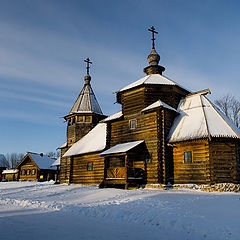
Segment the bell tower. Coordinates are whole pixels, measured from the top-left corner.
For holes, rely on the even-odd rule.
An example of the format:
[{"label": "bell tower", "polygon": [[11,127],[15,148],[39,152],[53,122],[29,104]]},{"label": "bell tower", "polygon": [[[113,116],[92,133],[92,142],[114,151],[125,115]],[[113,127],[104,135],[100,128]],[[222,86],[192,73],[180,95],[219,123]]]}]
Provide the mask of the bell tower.
[{"label": "bell tower", "polygon": [[106,117],[102,112],[92,88],[90,83],[91,81],[91,77],[89,74],[90,64],[93,64],[88,57],[85,61],[87,65],[86,67],[87,73],[84,79],[85,83],[78,97],[70,111],[69,114],[64,117],[67,123],[67,144],[68,148],[74,143],[81,139],[84,136],[94,127],[96,126],[98,122]]}]

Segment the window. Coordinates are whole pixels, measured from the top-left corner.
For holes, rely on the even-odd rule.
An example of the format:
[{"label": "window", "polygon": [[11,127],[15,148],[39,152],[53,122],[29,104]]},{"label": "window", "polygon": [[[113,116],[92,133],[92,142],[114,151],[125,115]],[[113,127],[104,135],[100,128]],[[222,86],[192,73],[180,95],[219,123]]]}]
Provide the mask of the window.
[{"label": "window", "polygon": [[152,163],[152,159],[151,154],[147,153],[145,157],[146,163],[148,163],[148,164]]},{"label": "window", "polygon": [[84,117],[82,116],[78,116],[78,122],[84,122]]},{"label": "window", "polygon": [[130,129],[136,129],[136,120],[130,120]]},{"label": "window", "polygon": [[90,124],[91,120],[91,116],[85,116],[85,122],[89,122]]},{"label": "window", "polygon": [[75,124],[75,117],[73,117],[72,120],[72,124]]},{"label": "window", "polygon": [[27,169],[27,175],[30,175],[30,169]]},{"label": "window", "polygon": [[25,175],[25,170],[22,170],[21,174],[24,175]]},{"label": "window", "polygon": [[184,162],[187,163],[192,163],[192,152],[190,151],[188,152],[184,152]]},{"label": "window", "polygon": [[88,162],[87,165],[87,171],[92,171],[93,169],[93,163],[92,162]]},{"label": "window", "polygon": [[68,120],[67,121],[69,127],[71,124],[71,120],[70,119]]},{"label": "window", "polygon": [[32,175],[35,175],[36,171],[35,169],[32,169]]}]

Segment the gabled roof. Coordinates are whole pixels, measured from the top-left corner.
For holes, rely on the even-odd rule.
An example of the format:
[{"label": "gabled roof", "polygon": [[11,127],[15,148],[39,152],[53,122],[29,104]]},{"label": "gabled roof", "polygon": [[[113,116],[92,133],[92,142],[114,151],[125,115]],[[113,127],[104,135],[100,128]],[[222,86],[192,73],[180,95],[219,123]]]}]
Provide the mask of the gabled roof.
[{"label": "gabled roof", "polygon": [[176,117],[170,130],[168,138],[170,143],[203,138],[219,137],[226,138],[240,138],[240,130],[235,126],[233,122],[229,119],[215,106],[214,106],[206,96],[204,96],[204,91],[203,93],[199,92],[199,93],[189,95],[184,99],[182,99],[178,107],[179,115]]},{"label": "gabled roof", "polygon": [[[183,90],[184,88],[180,86],[180,85],[166,77],[162,75],[158,74],[150,74],[134,82],[119,90],[118,92],[120,92],[131,89],[132,88],[137,87],[143,85],[149,84],[164,85],[173,85],[181,87]],[[185,89],[188,93],[189,91]]]},{"label": "gabled roof", "polygon": [[177,111],[177,110],[169,105],[160,100],[157,101],[143,109],[141,112],[145,112],[148,111],[161,107],[168,109],[172,111],[178,112]]},{"label": "gabled roof", "polygon": [[107,128],[107,124],[105,123],[99,123],[87,134],[82,138],[71,146],[63,156],[64,157],[71,156],[88,153],[96,152],[104,150],[106,146],[106,138],[107,132],[106,134]]},{"label": "gabled roof", "polygon": [[53,170],[56,168],[51,167],[51,166],[56,159],[51,158],[45,155],[31,152],[28,152],[23,158],[19,164],[17,165],[15,169],[19,167],[25,160],[27,156],[31,156],[30,157],[36,164],[40,169],[49,169]]},{"label": "gabled roof", "polygon": [[107,155],[121,153],[125,153],[142,143],[145,141],[143,140],[139,140],[141,141],[136,141],[124,143],[118,144],[109,149],[105,151],[98,155]]},{"label": "gabled roof", "polygon": [[106,122],[121,118],[123,116],[122,111],[120,111],[102,120],[102,122]]},{"label": "gabled roof", "polygon": [[78,97],[72,108],[69,113],[69,114],[78,113],[94,113],[98,114],[103,115],[103,114],[97,100],[90,84],[85,84]]},{"label": "gabled roof", "polygon": [[51,158],[45,155],[43,155],[36,153],[29,152],[29,154],[34,161],[40,169],[54,169],[52,168],[51,167],[51,166],[56,159]]}]

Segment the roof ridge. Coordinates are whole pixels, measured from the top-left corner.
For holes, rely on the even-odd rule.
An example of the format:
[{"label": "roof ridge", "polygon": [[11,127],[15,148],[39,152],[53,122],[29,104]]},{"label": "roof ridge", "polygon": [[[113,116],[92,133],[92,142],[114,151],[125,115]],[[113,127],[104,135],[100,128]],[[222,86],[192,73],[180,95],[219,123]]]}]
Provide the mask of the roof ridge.
[{"label": "roof ridge", "polygon": [[[235,130],[225,119],[222,115],[211,102],[206,96],[204,96],[209,103],[217,113],[219,116],[220,114],[220,116],[223,120],[232,130],[240,139],[240,136]],[[230,118],[229,120],[231,120]]]},{"label": "roof ridge", "polygon": [[206,113],[203,105],[202,99],[202,95],[200,93],[200,97],[201,107],[204,115],[205,125],[206,123],[207,132],[209,140],[210,142],[211,140],[211,135],[209,129],[208,122],[206,117]]}]

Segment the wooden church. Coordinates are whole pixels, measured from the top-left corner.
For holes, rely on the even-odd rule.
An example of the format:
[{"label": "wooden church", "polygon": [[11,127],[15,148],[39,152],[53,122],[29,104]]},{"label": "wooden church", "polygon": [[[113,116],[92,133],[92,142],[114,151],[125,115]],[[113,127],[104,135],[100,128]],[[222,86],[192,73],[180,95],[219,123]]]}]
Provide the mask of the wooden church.
[{"label": "wooden church", "polygon": [[152,32],[152,50],[148,57],[149,66],[143,69],[146,76],[120,89],[116,94],[117,103],[121,104],[122,110],[108,117],[104,116],[101,110],[90,84],[89,66],[91,62],[87,58],[87,73],[84,86],[68,115],[64,116],[67,123],[67,142],[60,147],[61,152],[60,183],[98,184],[104,186],[122,186],[126,188],[143,184],[191,183],[205,183],[209,184],[223,182],[239,183],[240,167],[239,159],[240,145],[240,130],[205,96],[210,93],[209,89],[192,93],[180,85],[163,75],[165,68],[159,65],[160,58],[155,48],[155,30],[153,26],[148,30]]}]

